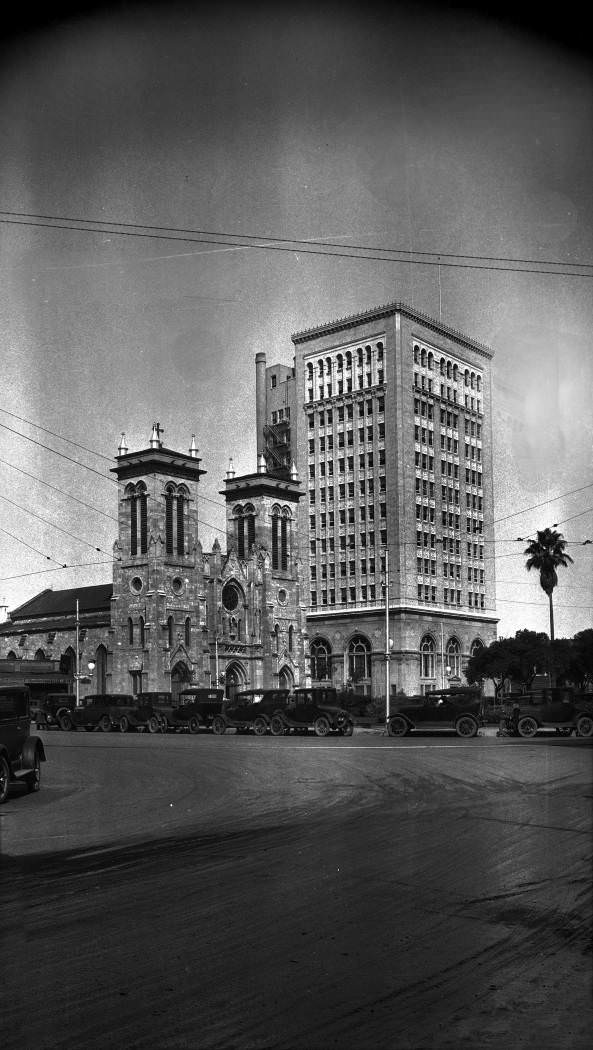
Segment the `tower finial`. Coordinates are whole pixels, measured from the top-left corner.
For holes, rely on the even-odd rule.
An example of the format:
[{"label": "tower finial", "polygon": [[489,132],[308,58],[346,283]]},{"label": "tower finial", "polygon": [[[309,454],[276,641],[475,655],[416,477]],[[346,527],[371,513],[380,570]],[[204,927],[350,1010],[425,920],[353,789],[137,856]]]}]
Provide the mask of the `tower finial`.
[{"label": "tower finial", "polygon": [[297,481],[298,479],[298,475],[296,465],[293,459],[291,466],[290,475],[292,481]]},{"label": "tower finial", "polygon": [[235,472],[232,458],[229,458],[229,463],[228,468],[226,474],[226,479],[230,480],[235,477]]},{"label": "tower finial", "polygon": [[162,441],[159,439],[163,431],[158,422],[153,423],[151,438],[149,443],[151,448],[157,449],[162,447]]},{"label": "tower finial", "polygon": [[195,434],[192,434],[191,445],[190,443],[189,454],[191,458],[199,458],[198,453],[199,451],[197,447],[195,438]]},{"label": "tower finial", "polygon": [[126,441],[126,436],[124,432],[121,433],[120,443],[118,449],[118,456],[121,456],[127,454],[128,448]]},{"label": "tower finial", "polygon": [[260,453],[257,460],[257,474],[266,474],[266,461],[263,453]]}]

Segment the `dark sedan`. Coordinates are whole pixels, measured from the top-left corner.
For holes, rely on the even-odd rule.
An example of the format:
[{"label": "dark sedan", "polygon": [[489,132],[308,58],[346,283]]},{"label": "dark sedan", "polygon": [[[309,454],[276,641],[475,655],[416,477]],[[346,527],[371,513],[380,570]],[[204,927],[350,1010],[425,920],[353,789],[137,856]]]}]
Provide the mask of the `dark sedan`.
[{"label": "dark sedan", "polygon": [[415,729],[432,730],[454,730],[460,737],[474,737],[483,723],[483,701],[477,690],[467,689],[445,690],[407,697],[398,697],[395,705],[391,710],[387,725],[388,736],[403,736]]}]

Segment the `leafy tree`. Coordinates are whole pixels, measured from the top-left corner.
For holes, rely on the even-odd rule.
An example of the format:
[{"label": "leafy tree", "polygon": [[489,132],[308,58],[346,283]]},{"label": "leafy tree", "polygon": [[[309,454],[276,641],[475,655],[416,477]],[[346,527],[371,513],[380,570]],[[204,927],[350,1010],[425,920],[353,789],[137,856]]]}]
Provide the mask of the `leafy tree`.
[{"label": "leafy tree", "polygon": [[576,634],[573,639],[562,639],[555,641],[553,649],[553,662],[557,674],[580,689],[585,689],[593,684],[593,629],[587,629]]},{"label": "leafy tree", "polygon": [[557,568],[566,567],[574,561],[566,552],[566,542],[561,534],[550,528],[546,528],[537,532],[537,538],[531,541],[523,553],[528,556],[526,564],[527,571],[534,569],[540,572],[540,585],[548,596],[549,604],[550,630],[550,640],[554,642],[554,622],[552,593],[558,583]]},{"label": "leafy tree", "polygon": [[525,630],[516,633],[514,638],[500,638],[489,646],[482,648],[470,658],[465,672],[467,680],[470,685],[487,678],[493,680],[496,696],[504,690],[505,683],[518,682],[524,690],[529,688],[536,673],[547,668],[549,663],[549,642],[546,634]]}]

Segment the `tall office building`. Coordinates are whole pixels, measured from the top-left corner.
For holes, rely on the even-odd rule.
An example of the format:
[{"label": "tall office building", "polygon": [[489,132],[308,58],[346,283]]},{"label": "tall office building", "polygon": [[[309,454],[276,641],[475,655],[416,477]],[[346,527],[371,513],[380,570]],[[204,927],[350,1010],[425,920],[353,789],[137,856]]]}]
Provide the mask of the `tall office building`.
[{"label": "tall office building", "polygon": [[293,460],[306,493],[299,510],[299,534],[308,605],[307,611],[309,666],[312,682],[327,681],[376,695],[385,693],[386,612],[384,588],[387,566],[389,571],[390,691],[423,692],[464,681],[463,668],[473,650],[495,639],[491,398],[491,350],[476,341],[402,303],[393,303],[293,335],[294,366],[266,366],[264,354],[256,355],[258,452],[264,456],[269,472],[284,475]]}]

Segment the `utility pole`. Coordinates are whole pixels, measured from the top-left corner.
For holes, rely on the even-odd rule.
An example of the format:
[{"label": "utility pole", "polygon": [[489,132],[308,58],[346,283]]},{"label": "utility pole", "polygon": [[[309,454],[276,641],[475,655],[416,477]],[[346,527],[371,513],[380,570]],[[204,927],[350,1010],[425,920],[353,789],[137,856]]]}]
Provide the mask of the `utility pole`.
[{"label": "utility pole", "polygon": [[386,728],[388,723],[390,714],[390,648],[389,625],[389,552],[387,548],[385,550],[385,676],[386,698]]},{"label": "utility pole", "polygon": [[80,698],[79,694],[80,690],[80,659],[79,636],[80,627],[79,616],[79,599],[76,599],[76,668],[75,672],[76,690],[76,707],[79,707],[80,703]]}]

